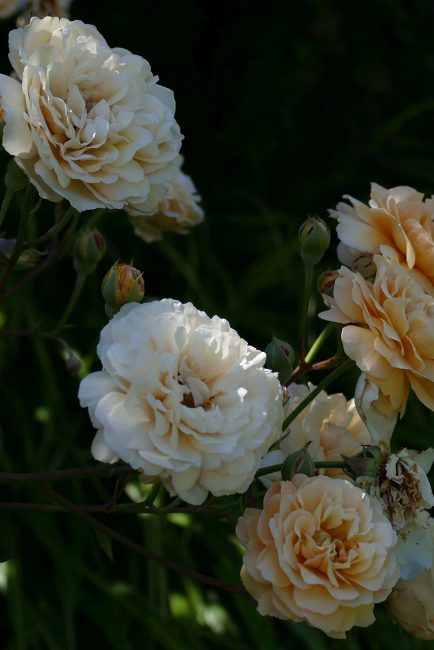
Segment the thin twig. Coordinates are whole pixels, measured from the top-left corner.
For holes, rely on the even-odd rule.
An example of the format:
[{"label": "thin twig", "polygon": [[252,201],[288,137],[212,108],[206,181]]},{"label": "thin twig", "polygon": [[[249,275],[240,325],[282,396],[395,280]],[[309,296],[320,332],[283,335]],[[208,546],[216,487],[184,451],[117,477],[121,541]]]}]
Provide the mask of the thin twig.
[{"label": "thin twig", "polygon": [[[0,484],[46,483],[55,481],[68,480],[75,478],[106,477],[110,477],[129,474],[135,476],[138,472],[127,465],[112,467],[102,464],[96,466],[77,468],[73,468],[43,472],[22,473],[6,472],[0,472]],[[151,478],[148,482],[153,482]]]},{"label": "thin twig", "polygon": [[169,569],[210,585],[217,588],[221,588],[230,591],[239,593],[250,598],[247,592],[242,585],[235,584],[205,575],[192,569],[169,560],[150,549],[143,547],[121,533],[96,519],[55,491],[47,485],[40,486],[41,490],[50,500],[75,514],[86,521],[94,527],[120,543],[146,558],[155,561]]}]

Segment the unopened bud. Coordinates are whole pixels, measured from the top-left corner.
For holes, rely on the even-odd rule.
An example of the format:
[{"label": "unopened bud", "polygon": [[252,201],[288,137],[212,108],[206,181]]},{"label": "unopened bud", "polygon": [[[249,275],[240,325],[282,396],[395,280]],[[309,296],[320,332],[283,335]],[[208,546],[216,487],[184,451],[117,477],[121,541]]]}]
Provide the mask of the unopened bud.
[{"label": "unopened bud", "polygon": [[339,276],[339,270],[330,270],[324,272],[318,277],[317,286],[318,292],[322,295],[324,295],[332,297],[333,295],[335,282]]},{"label": "unopened bud", "polygon": [[282,474],[282,480],[291,480],[295,474],[303,474],[309,477],[315,476],[315,464],[308,452],[308,448],[311,443],[311,440],[304,445],[304,447],[293,453],[288,456],[282,465],[281,476]]},{"label": "unopened bud", "polygon": [[330,244],[330,232],[326,223],[318,217],[314,216],[307,219],[300,227],[298,235],[301,248],[301,255],[304,262],[310,265],[315,265],[319,263]]},{"label": "unopened bud", "polygon": [[295,355],[293,348],[286,342],[275,337],[272,340],[265,349],[266,357],[266,366],[273,371],[278,373],[280,383],[283,384],[288,380],[292,372]]},{"label": "unopened bud", "polygon": [[116,263],[110,269],[102,281],[102,294],[105,301],[105,312],[110,319],[124,304],[131,302],[141,302],[144,296],[144,281],[141,272],[128,264]]},{"label": "unopened bud", "polygon": [[382,458],[382,452],[380,448],[374,445],[363,445],[362,451],[357,455],[350,457],[342,456],[344,462],[343,469],[354,481],[359,477],[373,477],[377,475]]},{"label": "unopened bud", "polygon": [[5,177],[5,185],[8,191],[17,192],[25,188],[28,182],[28,178],[16,163],[13,159],[8,162]]},{"label": "unopened bud", "polygon": [[104,255],[106,250],[106,245],[103,236],[96,230],[87,228],[80,233],[76,241],[73,252],[73,262],[76,272],[80,275],[86,276],[92,274],[97,265]]}]

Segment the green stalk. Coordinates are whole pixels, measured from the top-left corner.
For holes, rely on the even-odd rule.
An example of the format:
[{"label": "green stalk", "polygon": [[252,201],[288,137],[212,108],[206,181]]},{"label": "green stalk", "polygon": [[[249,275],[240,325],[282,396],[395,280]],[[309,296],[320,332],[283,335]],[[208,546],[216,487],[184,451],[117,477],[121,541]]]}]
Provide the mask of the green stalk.
[{"label": "green stalk", "polygon": [[78,275],[76,283],[73,291],[71,295],[68,303],[59,321],[55,327],[50,333],[53,335],[58,333],[63,329],[75,307],[80,296],[82,292],[86,278],[86,275]]},{"label": "green stalk", "polygon": [[26,242],[23,246],[24,249],[31,248],[35,248],[48,241],[54,237],[70,220],[73,216],[76,211],[73,207],[69,207],[64,214],[60,220],[41,236],[33,240]]},{"label": "green stalk", "polygon": [[313,265],[311,264],[305,263],[304,268],[305,271],[304,276],[304,285],[303,302],[300,322],[299,345],[299,364],[305,361],[305,349],[308,333],[308,313],[312,288],[313,278]]},{"label": "green stalk", "polygon": [[318,336],[311,347],[306,355],[305,359],[305,363],[308,364],[312,363],[314,359],[317,355],[327,338],[333,333],[334,329],[334,323],[329,323],[322,331]]},{"label": "green stalk", "polygon": [[0,229],[6,215],[14,193],[11,189],[7,189],[4,197],[2,203],[0,210]]},{"label": "green stalk", "polygon": [[[344,461],[318,461],[314,463],[316,469],[333,468],[344,468]],[[281,472],[282,468],[281,464],[274,465],[262,468],[256,472],[255,476],[256,478],[277,472]]]}]

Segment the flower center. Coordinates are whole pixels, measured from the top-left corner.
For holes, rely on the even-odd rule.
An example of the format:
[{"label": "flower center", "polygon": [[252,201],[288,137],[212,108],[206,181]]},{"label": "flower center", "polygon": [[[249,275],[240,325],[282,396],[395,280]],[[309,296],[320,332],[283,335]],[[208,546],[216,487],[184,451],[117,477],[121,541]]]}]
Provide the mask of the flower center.
[{"label": "flower center", "polygon": [[330,537],[329,533],[322,529],[317,529],[313,535],[313,539],[319,546],[323,546],[327,543],[330,542]]},{"label": "flower center", "polygon": [[194,408],[201,407],[207,411],[211,406],[211,392],[209,386],[201,379],[194,374],[191,369],[185,367],[180,369],[177,380],[183,392],[183,397],[181,404],[190,408]]}]

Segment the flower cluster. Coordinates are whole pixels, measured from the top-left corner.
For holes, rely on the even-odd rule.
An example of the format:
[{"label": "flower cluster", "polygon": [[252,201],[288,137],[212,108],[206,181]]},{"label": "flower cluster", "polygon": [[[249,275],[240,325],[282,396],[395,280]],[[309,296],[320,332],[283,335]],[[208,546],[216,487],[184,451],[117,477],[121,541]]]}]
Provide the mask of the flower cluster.
[{"label": "flower cluster", "polygon": [[[225,320],[170,298],[143,303],[145,285],[142,272],[129,264],[114,262],[101,283],[108,323],[102,330],[97,352],[103,368],[82,378],[78,396],[96,431],[90,452],[101,463],[126,462],[142,480],[163,485],[170,494],[192,505],[201,505],[211,495],[218,497],[248,492],[243,502],[264,507],[248,507],[238,521],[237,534],[246,550],[240,579],[257,601],[260,614],[309,623],[334,638],[343,638],[353,626],[369,626],[374,620],[374,605],[389,598],[391,612],[406,630],[422,638],[434,639],[434,615],[427,601],[434,591],[434,525],[428,510],[434,506],[434,498],[427,475],[434,460],[434,449],[392,451],[391,440],[399,416],[404,416],[410,389],[427,409],[434,412],[434,202],[408,186],[385,189],[373,183],[368,206],[348,196],[331,214],[337,220],[338,254],[343,268],[323,273],[318,280],[327,308],[320,317],[340,325],[343,350],[361,370],[353,399],[319,390],[337,376],[318,386],[290,383],[310,371],[337,368],[342,358],[341,351],[315,365],[312,361],[331,329],[328,324],[306,355],[309,294],[301,320],[298,357],[290,344],[275,337],[265,353],[249,345]],[[48,15],[10,33],[11,76],[0,75],[0,114],[3,122],[3,146],[15,160],[9,163],[1,220],[6,215],[12,194],[26,188],[28,177],[41,197],[57,203],[66,200],[78,213],[96,208],[124,210],[136,234],[147,243],[159,239],[166,230],[185,235],[204,218],[199,196],[191,178],[182,172],[181,135],[176,119],[173,92],[159,84],[146,60],[120,48],[110,48],[95,26]],[[66,324],[87,276],[92,274],[108,248],[102,234],[87,225],[75,234],[79,215],[68,209],[46,234],[29,242],[23,239],[28,218],[39,205],[26,212],[26,190],[17,236],[0,239],[6,281],[12,270],[37,265],[43,253],[32,246],[55,238],[47,262],[54,261],[61,228],[70,242],[78,281],[62,318],[48,336],[63,344],[74,364],[72,347],[57,336]],[[330,229],[320,217],[309,217],[299,230],[300,253],[305,267],[307,288],[330,243]],[[67,11],[68,0],[33,0],[35,14]],[[20,10],[27,1],[0,2],[0,18]],[[153,490],[142,507],[154,514]]]},{"label": "flower cluster", "polygon": [[[404,449],[392,454],[390,444],[398,416],[404,416],[410,388],[424,405],[434,412],[434,203],[408,186],[387,190],[373,184],[369,207],[349,197],[350,205],[341,202],[332,214],[338,221],[338,257],[344,265],[321,282],[328,310],[319,315],[324,319],[343,325],[341,336],[344,351],[361,369],[354,400],[347,402],[345,396],[319,393],[291,422],[277,448],[273,446],[262,466],[286,465],[308,442],[310,456],[321,467],[340,457],[344,459],[342,468],[317,469],[311,478],[296,476],[286,481],[275,471],[262,479],[269,488],[265,496],[263,510],[247,509],[236,532],[246,548],[241,576],[246,587],[258,602],[259,613],[295,620],[303,620],[339,639],[354,625],[365,626],[372,622],[374,603],[387,599],[396,583],[390,602],[391,611],[407,630],[422,638],[433,638],[432,618],[422,599],[432,592],[433,541],[428,510],[434,505],[434,498],[427,475],[434,459],[434,449],[420,453]],[[299,407],[315,387],[291,385],[287,388],[286,417]],[[415,599],[408,611],[414,612],[414,620],[400,604]],[[382,559],[378,563],[369,545],[374,544]],[[366,519],[359,513],[361,504],[370,509]],[[343,470],[352,476],[343,482]],[[362,444],[376,453],[361,451]],[[362,537],[368,528],[373,537]],[[372,562],[363,561],[366,552]],[[375,581],[370,571],[375,566]]]},{"label": "flower cluster", "polygon": [[[434,411],[434,274],[434,202],[409,187],[398,187],[387,190],[373,183],[370,204],[366,205],[348,196],[351,205],[341,202],[331,214],[338,220],[337,233],[341,241],[341,260],[353,268],[342,267],[335,281],[333,295],[323,297],[330,310],[319,315],[324,319],[343,324],[342,341],[346,354],[355,361],[362,372],[356,394],[359,410],[374,437],[382,437],[386,428],[392,434],[398,413],[402,417],[405,411],[409,389],[413,389],[420,401]],[[370,278],[356,270],[353,263],[360,256],[371,256]]]}]

